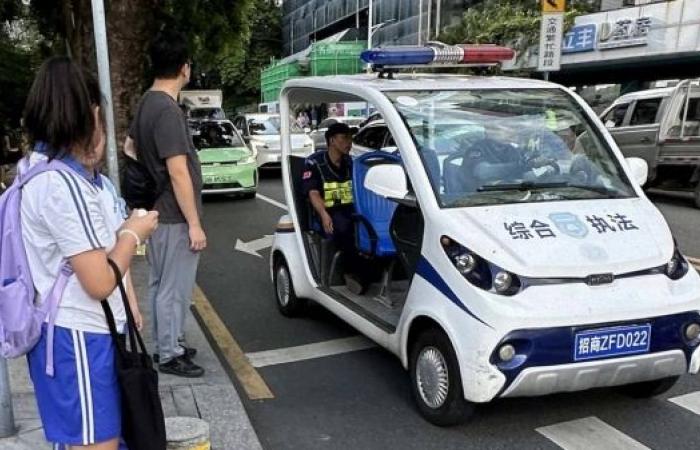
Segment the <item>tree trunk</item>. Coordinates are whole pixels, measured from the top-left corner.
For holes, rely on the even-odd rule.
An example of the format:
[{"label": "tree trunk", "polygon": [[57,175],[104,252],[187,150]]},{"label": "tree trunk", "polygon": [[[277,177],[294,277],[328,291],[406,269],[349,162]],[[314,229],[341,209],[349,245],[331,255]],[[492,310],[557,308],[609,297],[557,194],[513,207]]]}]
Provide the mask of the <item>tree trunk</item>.
[{"label": "tree trunk", "polygon": [[111,2],[107,16],[107,27],[111,74],[112,94],[114,106],[117,146],[121,149],[131,119],[136,105],[145,88],[145,80],[148,45],[155,33],[156,17],[158,2],[154,0],[121,0]]}]

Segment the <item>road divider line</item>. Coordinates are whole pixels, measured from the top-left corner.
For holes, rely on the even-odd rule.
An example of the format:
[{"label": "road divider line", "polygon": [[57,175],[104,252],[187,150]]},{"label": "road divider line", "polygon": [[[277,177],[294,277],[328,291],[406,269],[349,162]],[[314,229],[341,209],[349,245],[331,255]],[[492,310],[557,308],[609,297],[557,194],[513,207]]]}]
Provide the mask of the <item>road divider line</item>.
[{"label": "road divider line", "polygon": [[363,336],[353,336],[355,337],[344,338],[305,345],[258,352],[245,354],[252,366],[256,368],[302,361],[367,349],[377,346],[373,342]]},{"label": "road divider line", "polygon": [[249,362],[239,345],[233,337],[200,288],[196,285],[193,298],[195,308],[202,321],[206,326],[227,363],[233,371],[248,396],[251,400],[272,399],[274,395],[258,372]]},{"label": "road divider line", "polygon": [[694,413],[700,416],[700,392],[695,392],[671,398],[668,399],[669,401]]},{"label": "road divider line", "polygon": [[257,192],[256,196],[257,198],[284,210],[287,211],[288,207],[284,204],[264,195]]},{"label": "road divider line", "polygon": [[543,435],[560,447],[566,450],[586,450],[595,449],[618,450],[650,450],[650,449],[596,417],[589,417],[538,428],[537,432]]}]

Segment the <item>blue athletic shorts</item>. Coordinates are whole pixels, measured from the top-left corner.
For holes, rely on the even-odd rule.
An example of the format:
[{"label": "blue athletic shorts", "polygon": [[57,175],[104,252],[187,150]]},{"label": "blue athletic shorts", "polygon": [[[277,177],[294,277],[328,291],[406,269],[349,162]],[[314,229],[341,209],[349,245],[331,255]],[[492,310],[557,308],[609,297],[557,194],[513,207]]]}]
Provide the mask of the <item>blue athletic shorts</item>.
[{"label": "blue athletic shorts", "polygon": [[85,445],[103,442],[121,436],[121,423],[120,392],[116,374],[114,346],[110,334],[89,333],[56,326],[54,333],[54,377],[47,376],[45,372],[46,364],[46,325],[44,327],[40,341],[28,355],[29,370],[34,386],[39,411],[47,441],[53,443],[55,449],[67,445]]}]

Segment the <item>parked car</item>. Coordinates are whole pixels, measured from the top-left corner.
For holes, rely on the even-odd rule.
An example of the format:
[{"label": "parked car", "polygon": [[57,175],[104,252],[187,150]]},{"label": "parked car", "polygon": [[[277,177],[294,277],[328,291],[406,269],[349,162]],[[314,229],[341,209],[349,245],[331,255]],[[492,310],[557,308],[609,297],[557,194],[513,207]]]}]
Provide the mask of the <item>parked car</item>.
[{"label": "parked car", "polygon": [[[281,161],[280,132],[280,114],[269,114],[253,113],[238,116],[233,121],[234,126],[239,130],[245,140],[256,155],[258,168],[279,168]],[[314,152],[313,140],[292,120],[290,126],[290,134],[292,153],[297,156],[307,156]]]},{"label": "parked car", "polygon": [[330,125],[337,123],[344,123],[351,127],[358,127],[365,119],[364,117],[350,116],[338,116],[326,118],[321,122],[316,129],[310,132],[310,136],[312,139],[317,150],[326,147],[325,133]]},{"label": "parked car", "polygon": [[673,88],[664,88],[641,91],[621,96],[599,116],[625,156],[643,158],[649,166],[649,177],[646,187],[659,187],[667,189],[678,189],[693,192],[696,206],[700,207],[700,125],[700,87],[697,81],[685,80]]},{"label": "parked car", "polygon": [[[315,301],[395,355],[409,374],[411,393],[422,416],[440,426],[459,423],[479,411],[479,405],[498,399],[611,387],[633,397],[651,397],[668,391],[683,374],[700,372],[700,277],[677,247],[665,219],[640,187],[647,179],[647,163],[641,158],[624,158],[595,113],[579,96],[558,84],[528,79],[414,73],[392,73],[393,79],[369,74],[288,79],[280,94],[283,118],[289,117],[289,104],[343,101],[372,102],[392,133],[394,151],[368,151],[353,159],[352,190],[357,248],[376,264],[374,282],[359,294],[344,282],[343,256],[319,230],[319,221],[303,191],[304,159],[293,156],[287,139],[282,139],[284,190],[290,211],[279,219],[270,257],[270,272],[277,307],[283,315],[303,314],[305,301]],[[383,71],[393,62],[404,67],[409,59],[424,62],[426,52],[440,58],[439,52],[412,47],[377,48],[362,55],[382,62]],[[452,134],[457,124],[481,136],[466,145],[447,145],[462,135]],[[446,47],[442,55],[467,54],[464,47]],[[483,51],[501,52],[505,61],[513,54],[491,45]],[[488,53],[474,52],[473,60],[489,63]],[[443,159],[429,143],[442,141]]]},{"label": "parked car", "polygon": [[243,139],[230,121],[226,120],[207,120],[199,123],[193,132],[193,142],[198,150],[198,154],[202,169],[203,181],[203,194],[240,194],[244,197],[250,198],[255,196],[257,188],[257,165],[255,155],[246,145]]}]

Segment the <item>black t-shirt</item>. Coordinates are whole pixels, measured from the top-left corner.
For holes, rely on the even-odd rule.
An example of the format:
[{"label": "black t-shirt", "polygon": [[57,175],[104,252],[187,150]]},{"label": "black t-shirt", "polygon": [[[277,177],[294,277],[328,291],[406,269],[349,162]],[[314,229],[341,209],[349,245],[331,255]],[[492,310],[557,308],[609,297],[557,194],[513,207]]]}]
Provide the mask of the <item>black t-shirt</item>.
[{"label": "black t-shirt", "polygon": [[159,212],[159,222],[164,223],[182,223],[186,222],[175,197],[166,164],[168,158],[180,155],[186,155],[189,172],[192,180],[198,214],[202,217],[202,203],[201,199],[202,181],[201,166],[188,127],[186,118],[175,100],[163,91],[147,91],[141,99],[137,113],[130,127],[129,134],[135,142],[137,157],[145,166],[153,177],[161,193],[156,201],[154,209]]}]

